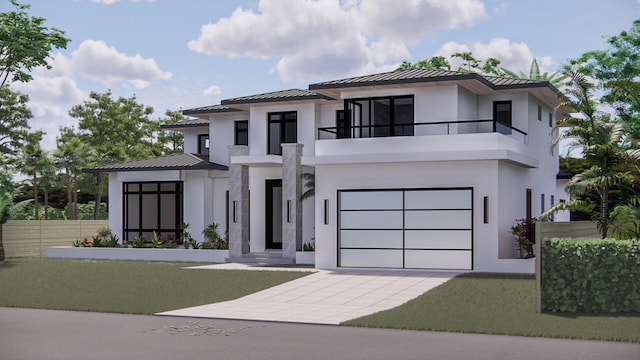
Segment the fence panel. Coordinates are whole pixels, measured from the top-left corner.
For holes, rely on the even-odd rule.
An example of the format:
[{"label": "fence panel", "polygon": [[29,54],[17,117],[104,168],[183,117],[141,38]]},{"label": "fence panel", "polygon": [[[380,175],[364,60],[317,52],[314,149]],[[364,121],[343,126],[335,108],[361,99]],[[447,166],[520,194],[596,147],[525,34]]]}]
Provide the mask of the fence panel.
[{"label": "fence panel", "polygon": [[108,220],[11,220],[1,226],[2,236],[5,253],[6,258],[27,257],[46,257],[46,248],[52,246],[67,246],[71,245],[73,241],[82,239],[86,237],[95,235],[100,228],[108,226]]}]

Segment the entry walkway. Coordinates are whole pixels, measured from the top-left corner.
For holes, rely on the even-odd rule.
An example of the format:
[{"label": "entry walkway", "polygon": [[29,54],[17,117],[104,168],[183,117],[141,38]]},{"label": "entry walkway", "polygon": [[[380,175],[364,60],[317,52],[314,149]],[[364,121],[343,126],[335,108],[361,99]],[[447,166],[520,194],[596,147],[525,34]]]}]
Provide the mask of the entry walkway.
[{"label": "entry walkway", "polygon": [[[455,277],[458,273],[446,272],[371,270],[338,270],[334,271],[311,269],[304,269],[315,273],[235,300],[158,313],[157,315],[284,322],[322,324],[335,324],[398,306]],[[235,264],[224,265],[209,266],[209,268],[243,268]],[[278,270],[303,270],[297,269],[283,268]],[[263,270],[277,270],[273,268],[263,268]],[[247,269],[258,269],[253,266]]]}]

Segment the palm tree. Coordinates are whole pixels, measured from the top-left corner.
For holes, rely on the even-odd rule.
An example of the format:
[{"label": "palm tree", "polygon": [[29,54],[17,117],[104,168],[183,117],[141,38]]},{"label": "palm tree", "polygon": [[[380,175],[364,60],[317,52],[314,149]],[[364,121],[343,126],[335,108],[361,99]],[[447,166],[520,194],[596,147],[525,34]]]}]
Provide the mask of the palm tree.
[{"label": "palm tree", "polygon": [[56,176],[58,172],[59,168],[50,152],[44,152],[41,159],[40,168],[40,176],[41,174],[40,183],[42,186],[43,191],[44,211],[44,219],[48,221],[49,215],[49,189],[53,186]]},{"label": "palm tree", "polygon": [[[610,117],[596,111],[597,103],[592,96],[595,86],[588,79],[588,74],[581,69],[567,69],[567,77],[571,86],[566,91],[567,99],[560,105],[572,108],[582,116],[569,116],[559,121],[556,126],[571,126],[570,130],[560,133],[553,141],[554,146],[564,139],[573,139],[573,147],[581,147],[585,158],[592,166],[571,179],[566,188],[572,199],[570,202],[557,204],[542,216],[547,217],[554,212],[560,210],[571,210],[592,213],[592,217],[597,223],[603,238],[607,236],[611,223],[609,206],[611,190],[615,188],[631,188],[634,181],[634,176],[624,168],[633,155],[625,143],[627,131],[626,126],[619,122],[611,121]],[[587,195],[596,193],[597,203],[590,199]]]},{"label": "palm tree", "polygon": [[313,173],[304,173],[301,175],[304,181],[304,186],[305,190],[302,194],[300,198],[302,200],[315,196],[315,174]]},{"label": "palm tree", "polygon": [[541,73],[536,59],[534,58],[532,61],[529,72],[529,74],[525,74],[525,73],[521,71],[517,73],[505,68],[501,68],[505,75],[509,77],[524,79],[536,80],[549,81],[554,87],[559,88],[564,86],[568,76],[562,72],[558,71],[551,74],[547,72]]},{"label": "palm tree", "polygon": [[38,180],[38,174],[41,169],[41,163],[43,155],[43,151],[39,144],[42,138],[43,133],[40,131],[35,131],[37,132],[27,134],[25,145],[22,148],[21,157],[21,172],[32,177],[32,182],[34,197],[34,219],[39,221],[39,203]]},{"label": "palm tree", "polygon": [[64,167],[65,171],[67,189],[68,211],[68,220],[77,220],[77,208],[78,174],[93,152],[91,148],[80,140],[78,137],[72,137],[63,143],[58,138],[58,147],[53,156],[56,158],[58,163]]}]

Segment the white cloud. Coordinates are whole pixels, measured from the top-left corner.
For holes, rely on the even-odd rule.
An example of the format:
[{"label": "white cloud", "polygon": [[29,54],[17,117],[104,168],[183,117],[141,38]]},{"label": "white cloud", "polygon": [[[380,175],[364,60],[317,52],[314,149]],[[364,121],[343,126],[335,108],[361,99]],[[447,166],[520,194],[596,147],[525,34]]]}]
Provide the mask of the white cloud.
[{"label": "white cloud", "polygon": [[[513,42],[504,38],[494,38],[487,43],[483,42],[475,42],[469,46],[465,44],[461,44],[454,42],[448,42],[442,45],[440,49],[437,51],[436,55],[449,56],[456,52],[472,52],[475,57],[479,59],[485,59],[489,57],[493,57],[501,61],[500,66],[516,72],[523,72],[528,74],[534,56],[531,50],[525,42]],[[550,56],[538,56],[537,59],[542,72],[547,71],[547,69],[554,64]],[[462,62],[452,59],[452,67],[455,68]]]},{"label": "white cloud", "polygon": [[498,15],[503,16],[507,14],[507,4],[505,3],[500,3],[493,8],[493,12]]},{"label": "white cloud", "polygon": [[328,77],[360,74],[363,68],[374,69],[388,68],[391,62],[398,62],[411,56],[406,46],[441,29],[451,29],[472,24],[485,16],[484,5],[478,0],[452,0],[448,1],[426,0],[399,1],[395,0],[369,0],[365,1],[349,0],[259,0],[257,10],[238,8],[228,17],[202,26],[200,36],[196,39],[188,42],[188,47],[195,52],[233,57],[244,56],[263,59],[276,57],[280,59],[275,68],[284,81],[301,81]]},{"label": "white cloud", "polygon": [[173,74],[161,70],[153,58],[144,59],[140,54],[129,56],[120,52],[114,47],[110,47],[104,41],[86,40],[79,45],[78,49],[72,52],[70,57],[58,53],[52,62],[53,69],[51,74],[68,76],[79,75],[102,83],[109,87],[126,80],[138,88],[143,88],[149,85],[150,81],[158,79],[170,79]]},{"label": "white cloud", "polygon": [[203,91],[203,94],[206,95],[214,95],[221,94],[221,90],[220,86],[216,85],[212,85]]},{"label": "white cloud", "polygon": [[13,83],[11,87],[16,90],[29,95],[29,99],[28,106],[32,112],[33,118],[28,121],[33,130],[41,130],[46,133],[41,144],[44,149],[50,150],[56,147],[55,140],[59,133],[59,126],[69,126],[77,124],[77,120],[72,118],[67,114],[70,107],[89,99],[88,93],[80,89],[72,78],[59,76],[53,77],[48,77],[48,72],[40,67],[33,72],[34,79],[27,83]]}]

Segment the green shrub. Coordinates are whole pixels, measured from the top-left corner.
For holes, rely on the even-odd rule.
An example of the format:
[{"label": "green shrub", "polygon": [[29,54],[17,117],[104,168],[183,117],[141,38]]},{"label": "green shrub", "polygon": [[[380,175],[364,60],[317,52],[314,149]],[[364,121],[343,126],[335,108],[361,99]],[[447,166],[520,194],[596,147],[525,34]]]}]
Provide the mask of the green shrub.
[{"label": "green shrub", "polygon": [[597,313],[640,312],[640,240],[584,239],[552,239],[541,245],[542,260],[542,304],[545,311]]}]

